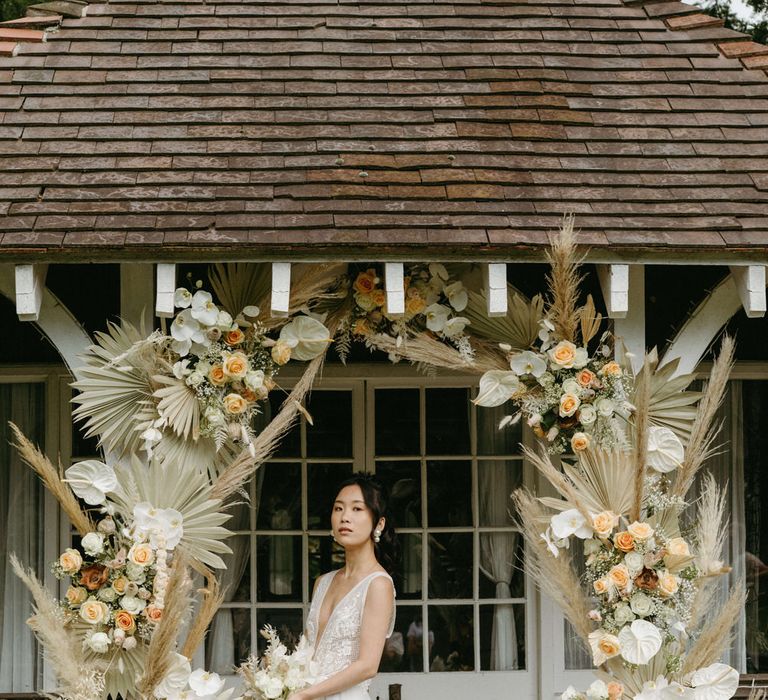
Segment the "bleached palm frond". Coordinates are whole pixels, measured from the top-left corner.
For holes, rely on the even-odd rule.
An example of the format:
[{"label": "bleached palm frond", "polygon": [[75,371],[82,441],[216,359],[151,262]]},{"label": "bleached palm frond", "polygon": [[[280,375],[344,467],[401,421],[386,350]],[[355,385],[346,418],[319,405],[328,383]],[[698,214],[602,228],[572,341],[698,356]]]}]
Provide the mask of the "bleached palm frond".
[{"label": "bleached palm frond", "polygon": [[505,316],[489,317],[487,309],[487,291],[469,292],[469,301],[462,314],[471,320],[471,335],[484,338],[495,343],[505,343],[511,345],[513,350],[521,351],[530,349],[536,340],[540,329],[539,324],[544,314],[544,302],[541,296],[537,295],[530,301],[525,300],[512,286],[508,284],[508,310]]},{"label": "bleached palm frond", "polygon": [[197,441],[199,437],[200,421],[200,405],[195,392],[184,380],[172,376],[156,375],[152,379],[162,386],[153,393],[154,398],[159,400],[157,410],[161,417],[165,419],[168,425],[175,433],[186,441],[191,436],[192,441]]},{"label": "bleached palm frond", "polygon": [[579,315],[582,343],[586,347],[591,339],[595,336],[601,327],[602,319],[602,315],[596,311],[592,296],[588,295],[586,304],[579,309]]},{"label": "bleached palm frond", "polygon": [[121,490],[110,498],[126,513],[130,514],[137,503],[147,501],[157,508],[172,508],[181,513],[183,518],[183,535],[178,549],[206,565],[215,568],[226,568],[219,554],[231,552],[224,541],[232,533],[222,525],[232,516],[221,511],[223,503],[211,496],[211,486],[206,473],[193,471],[184,464],[176,461],[152,459],[146,468],[136,456],[132,456],[129,465],[118,465],[115,470]]},{"label": "bleached palm frond", "polygon": [[617,681],[623,684],[625,689],[624,697],[633,697],[641,692],[645,683],[651,681],[655,681],[660,676],[667,676],[667,658],[666,654],[658,653],[647,664],[641,665],[626,664],[621,657],[614,657],[605,663],[606,672],[598,671],[597,675],[605,682]]},{"label": "bleached palm frond", "polygon": [[580,498],[592,513],[611,511],[618,515],[624,515],[629,513],[634,495],[628,487],[628,481],[634,471],[634,462],[631,453],[617,449],[610,451],[598,448],[585,450],[579,453],[577,465],[572,466],[563,461],[563,468]]},{"label": "bleached palm frond", "polygon": [[581,261],[576,255],[576,236],[574,230],[574,215],[568,215],[564,219],[559,233],[554,238],[547,252],[547,260],[550,265],[550,271],[547,276],[548,294],[546,315],[554,326],[556,337],[573,342],[577,341],[576,335],[580,320],[578,312],[579,289],[583,276],[579,273],[578,268]]},{"label": "bleached palm frond", "polygon": [[208,277],[212,288],[223,308],[235,318],[246,306],[259,304],[268,296],[271,285],[271,276],[269,263],[215,263],[209,268]]}]

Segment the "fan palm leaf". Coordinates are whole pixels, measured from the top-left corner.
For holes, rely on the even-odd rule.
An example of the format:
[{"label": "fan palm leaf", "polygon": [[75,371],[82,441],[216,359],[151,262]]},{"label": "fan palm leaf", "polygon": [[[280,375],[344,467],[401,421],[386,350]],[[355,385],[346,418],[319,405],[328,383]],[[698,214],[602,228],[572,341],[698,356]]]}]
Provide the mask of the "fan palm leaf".
[{"label": "fan palm leaf", "polygon": [[270,291],[271,285],[270,267],[269,263],[216,263],[209,268],[208,275],[211,286],[217,297],[219,302],[234,319],[246,306],[260,304]]},{"label": "fan palm leaf", "polygon": [[522,351],[529,349],[536,341],[540,328],[539,324],[544,315],[544,300],[538,295],[529,301],[523,298],[512,286],[508,284],[508,310],[506,316],[488,317],[486,291],[476,292],[470,290],[468,303],[462,314],[470,319],[472,334],[499,343],[510,344],[514,350]]},{"label": "fan palm leaf", "polygon": [[175,433],[186,441],[190,437],[195,441],[199,438],[200,422],[200,405],[195,392],[183,379],[161,375],[154,375],[153,380],[162,386],[153,393],[153,397],[159,400],[157,410],[161,417],[165,419],[168,425]]}]

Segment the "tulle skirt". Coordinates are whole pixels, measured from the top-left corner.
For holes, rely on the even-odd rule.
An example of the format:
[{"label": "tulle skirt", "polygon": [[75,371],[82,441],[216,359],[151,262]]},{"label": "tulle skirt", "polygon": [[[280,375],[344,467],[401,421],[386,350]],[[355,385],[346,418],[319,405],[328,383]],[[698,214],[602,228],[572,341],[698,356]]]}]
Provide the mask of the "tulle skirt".
[{"label": "tulle skirt", "polygon": [[327,696],[322,700],[370,700],[370,696],[364,684],[358,684],[339,693]]}]

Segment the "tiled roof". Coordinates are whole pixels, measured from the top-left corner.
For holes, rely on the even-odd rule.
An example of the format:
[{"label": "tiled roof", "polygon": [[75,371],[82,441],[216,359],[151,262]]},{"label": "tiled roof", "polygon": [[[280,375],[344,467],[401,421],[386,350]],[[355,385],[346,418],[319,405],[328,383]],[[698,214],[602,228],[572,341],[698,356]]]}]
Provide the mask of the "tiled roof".
[{"label": "tiled roof", "polygon": [[6,260],[68,254],[71,259],[137,257],[248,256],[302,243],[314,244],[313,255],[326,250],[361,254],[372,245],[400,253],[425,242],[452,250],[498,255],[501,249],[540,249],[567,211],[575,212],[584,241],[629,255],[639,251],[768,251],[768,74],[768,50],[680,2],[629,4],[620,0],[359,0],[218,0],[184,1],[90,4],[83,18],[65,20],[40,43],[16,43],[15,56],[0,58],[0,253]]}]

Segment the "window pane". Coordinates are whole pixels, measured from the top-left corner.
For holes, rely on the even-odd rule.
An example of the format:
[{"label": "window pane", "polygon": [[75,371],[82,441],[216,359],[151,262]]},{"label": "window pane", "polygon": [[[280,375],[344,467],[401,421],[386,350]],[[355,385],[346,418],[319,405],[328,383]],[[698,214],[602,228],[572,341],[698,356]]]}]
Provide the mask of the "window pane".
[{"label": "window pane", "polygon": [[512,501],[510,497],[511,493],[522,485],[523,477],[523,464],[521,460],[506,460],[500,461],[480,460],[478,466],[479,521],[480,527],[505,527],[513,525]]},{"label": "window pane", "polygon": [[510,406],[506,404],[501,406],[492,408],[478,407],[476,411],[477,423],[477,455],[496,455],[501,456],[519,454],[521,450],[522,432],[522,421],[512,425],[508,425],[502,429],[498,428],[499,423],[505,415],[509,414]]},{"label": "window pane", "polygon": [[379,668],[379,672],[423,672],[422,632],[421,617],[421,606],[407,606],[397,605],[396,618],[394,631],[391,637],[386,641]]},{"label": "window pane", "polygon": [[302,593],[301,537],[288,535],[258,536],[257,549],[257,600],[262,601],[302,601]]},{"label": "window pane", "polygon": [[307,405],[307,409],[312,416],[314,425],[306,425],[307,445],[307,455],[311,457],[324,457],[345,458],[352,457],[352,443],[353,439],[352,420],[352,395],[350,391],[328,391],[318,390],[312,393]]},{"label": "window pane", "polygon": [[232,674],[234,668],[249,657],[251,646],[251,610],[247,608],[223,608],[218,611],[212,623],[206,638],[206,654],[205,669],[221,674]]},{"label": "window pane", "polygon": [[470,455],[469,427],[470,421],[470,411],[469,388],[451,388],[449,389],[426,389],[426,448],[427,454],[436,455]]},{"label": "window pane", "polygon": [[428,500],[428,527],[472,526],[471,500],[472,494],[471,463],[467,461],[430,461],[427,466]]},{"label": "window pane", "polygon": [[401,554],[399,565],[399,576],[396,582],[398,599],[420,599],[422,594],[422,535],[418,533],[409,533],[399,535]]},{"label": "window pane", "polygon": [[309,590],[310,596],[316,579],[321,575],[330,571],[343,567],[344,563],[344,553],[343,548],[332,540],[330,536],[310,536],[308,540],[309,572],[308,571]]},{"label": "window pane", "polygon": [[472,606],[455,606],[433,605],[428,608],[428,624],[431,634],[434,634],[434,642],[430,659],[430,671],[434,672],[451,671],[474,671],[474,638]]},{"label": "window pane", "polygon": [[227,568],[222,572],[222,588],[226,587],[225,596],[225,602],[247,602],[251,600],[251,586],[250,551],[251,539],[249,535],[237,535],[226,541],[232,550],[232,554],[223,554],[222,558]]},{"label": "window pane", "polygon": [[353,474],[353,464],[320,463],[322,464],[309,464],[307,468],[308,486],[307,504],[308,510],[308,529],[331,530],[330,517],[333,500],[337,494],[339,484]]},{"label": "window pane", "polygon": [[[266,624],[276,629],[281,640],[292,651],[303,631],[303,612],[301,608],[265,608],[257,610],[257,624],[258,630],[262,630]],[[259,655],[264,653],[267,642],[259,633],[257,641],[257,651]]]},{"label": "window pane", "polygon": [[257,528],[262,530],[267,529],[281,530],[301,528],[301,470],[299,464],[271,463],[260,468],[264,471],[263,481],[260,487],[260,497],[258,505]]},{"label": "window pane", "polygon": [[525,605],[501,604],[497,605],[480,605],[480,644],[481,670],[489,670],[493,671],[525,669]]},{"label": "window pane", "polygon": [[480,553],[479,598],[525,598],[523,564],[522,558],[524,545],[522,536],[518,532],[480,533]]},{"label": "window pane", "polygon": [[429,598],[472,598],[473,542],[473,533],[440,533],[429,535],[430,550],[429,555]]},{"label": "window pane", "polygon": [[409,455],[418,456],[420,452],[419,431],[419,389],[376,389],[375,394],[375,455]]},{"label": "window pane", "polygon": [[390,493],[389,506],[394,522],[394,527],[421,527],[421,475],[420,462],[416,461],[398,462],[386,462],[378,461],[376,465],[376,475],[387,487]]},{"label": "window pane", "polygon": [[[290,430],[281,439],[274,455],[276,457],[297,457],[301,456],[301,422],[296,422]],[[270,392],[269,396],[271,415],[275,417],[278,413],[283,402],[285,401],[286,395],[276,389],[275,391]]]}]

